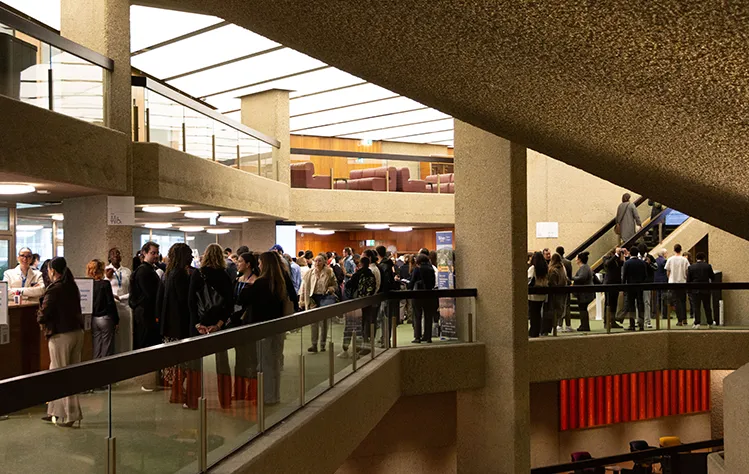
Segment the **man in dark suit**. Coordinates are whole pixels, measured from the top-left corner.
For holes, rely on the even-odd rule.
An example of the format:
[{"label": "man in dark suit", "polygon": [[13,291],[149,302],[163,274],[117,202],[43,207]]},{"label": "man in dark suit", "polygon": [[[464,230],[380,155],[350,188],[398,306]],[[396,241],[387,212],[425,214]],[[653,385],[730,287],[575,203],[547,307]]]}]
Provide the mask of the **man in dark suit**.
[{"label": "man in dark suit", "polygon": [[[621,284],[621,277],[623,260],[622,249],[618,248],[603,257],[603,264],[605,269],[604,284]],[[611,317],[615,318],[617,315],[619,292],[615,291],[606,292],[605,306],[609,308]],[[611,324],[611,328],[623,328],[620,324],[623,320],[623,311],[620,319],[612,319]]]},{"label": "man in dark suit", "polygon": [[[647,282],[648,272],[647,264],[638,257],[638,251],[637,247],[633,247],[630,251],[630,258],[624,263],[622,275],[622,284],[640,284]],[[645,325],[644,317],[645,311],[644,307],[643,290],[632,290],[627,292],[626,302],[630,323],[628,330],[635,330],[635,309],[638,314],[638,326],[640,331],[645,330],[644,323]]]},{"label": "man in dark suit", "polygon": [[[556,331],[570,332],[572,331],[571,324],[571,314],[570,316],[571,307],[570,296],[565,294],[564,312]],[[571,285],[572,279],[572,264],[570,260],[565,257],[565,248],[559,245],[556,249],[556,253],[560,255],[567,278],[568,285]],[[566,327],[563,327],[561,322],[563,319],[566,323]]]},{"label": "man in dark suit", "polygon": [[[709,283],[713,281],[715,276],[712,266],[706,262],[706,255],[702,252],[698,252],[696,256],[696,262],[688,267],[687,272],[687,282],[698,283]],[[710,290],[693,290],[695,305],[695,316],[693,328],[698,330],[701,321],[700,312],[700,303],[703,306],[708,327],[715,326],[712,316],[711,299]]]}]

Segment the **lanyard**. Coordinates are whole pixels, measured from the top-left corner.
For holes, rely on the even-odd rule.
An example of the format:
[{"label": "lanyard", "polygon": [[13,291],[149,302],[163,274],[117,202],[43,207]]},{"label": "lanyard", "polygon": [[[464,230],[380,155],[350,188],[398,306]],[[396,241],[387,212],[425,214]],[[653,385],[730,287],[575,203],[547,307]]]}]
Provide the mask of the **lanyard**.
[{"label": "lanyard", "polygon": [[121,274],[118,273],[116,269],[114,272],[117,282],[118,288],[121,288],[122,284],[122,278]]},{"label": "lanyard", "polygon": [[244,288],[246,284],[246,282],[243,282],[239,281],[241,282],[237,282],[237,287],[235,297],[235,299],[238,298]]},{"label": "lanyard", "polygon": [[28,278],[28,271],[27,269],[26,275],[21,274],[22,283],[22,287],[26,287],[26,282]]}]

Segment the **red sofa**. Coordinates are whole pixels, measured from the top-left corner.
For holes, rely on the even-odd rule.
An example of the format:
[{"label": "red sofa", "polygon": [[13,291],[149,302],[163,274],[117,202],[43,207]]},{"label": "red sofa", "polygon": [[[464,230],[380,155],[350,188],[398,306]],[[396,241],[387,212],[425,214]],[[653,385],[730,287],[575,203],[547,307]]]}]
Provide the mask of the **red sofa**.
[{"label": "red sofa", "polygon": [[395,191],[397,187],[397,173],[395,167],[381,168],[373,168],[350,171],[348,181],[339,180],[335,182],[335,189],[361,190],[378,191],[384,191],[388,190],[387,178],[389,181],[389,191]]},{"label": "red sofa", "polygon": [[[427,176],[426,180],[427,186],[427,192],[438,193],[447,193],[454,194],[454,173],[447,173],[445,174],[435,175],[431,175]],[[438,188],[438,176],[439,178],[439,191]]]},{"label": "red sofa", "polygon": [[311,162],[306,162],[302,163],[293,163],[290,168],[291,178],[291,188],[297,188],[330,189],[330,176],[319,176],[314,174],[314,164]]},{"label": "red sofa", "polygon": [[410,179],[410,169],[405,167],[397,169],[397,191],[402,192],[427,192],[427,185],[425,180]]}]

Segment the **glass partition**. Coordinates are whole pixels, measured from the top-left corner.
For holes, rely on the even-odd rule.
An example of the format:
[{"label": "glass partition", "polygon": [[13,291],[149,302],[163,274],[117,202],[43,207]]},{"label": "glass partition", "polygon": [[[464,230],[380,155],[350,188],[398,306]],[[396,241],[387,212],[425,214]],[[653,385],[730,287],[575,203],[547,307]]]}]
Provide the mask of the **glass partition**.
[{"label": "glass partition", "polygon": [[53,239],[53,226],[51,220],[38,219],[18,218],[16,229],[16,249],[19,250],[23,247],[28,247],[32,252],[40,255],[40,263],[55,256],[55,251]]}]

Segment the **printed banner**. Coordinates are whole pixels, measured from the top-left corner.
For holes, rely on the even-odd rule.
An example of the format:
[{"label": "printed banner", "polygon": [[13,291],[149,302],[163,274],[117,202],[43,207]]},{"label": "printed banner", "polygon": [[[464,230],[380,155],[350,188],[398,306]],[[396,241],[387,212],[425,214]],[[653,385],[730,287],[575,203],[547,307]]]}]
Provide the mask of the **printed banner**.
[{"label": "printed banner", "polygon": [[[437,285],[439,289],[454,289],[454,270],[453,259],[454,255],[453,246],[453,231],[446,231],[444,232],[436,232],[437,272]],[[440,319],[439,323],[441,339],[457,339],[457,326],[455,313],[456,303],[454,298],[440,298],[439,303],[439,309]]]}]

